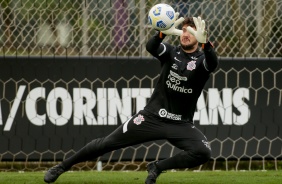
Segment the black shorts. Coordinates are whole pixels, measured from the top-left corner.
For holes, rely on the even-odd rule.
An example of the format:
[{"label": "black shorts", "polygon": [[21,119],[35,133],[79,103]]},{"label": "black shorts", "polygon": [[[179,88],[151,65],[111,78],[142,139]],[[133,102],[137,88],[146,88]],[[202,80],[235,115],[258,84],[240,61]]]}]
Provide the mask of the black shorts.
[{"label": "black shorts", "polygon": [[203,133],[198,129],[190,122],[176,121],[163,118],[157,116],[144,110],[141,110],[127,121],[110,134],[104,139],[103,143],[109,150],[122,148],[125,147],[150,141],[159,140],[166,140],[178,148],[185,151],[192,150],[196,145],[203,144],[207,145],[207,140]]}]

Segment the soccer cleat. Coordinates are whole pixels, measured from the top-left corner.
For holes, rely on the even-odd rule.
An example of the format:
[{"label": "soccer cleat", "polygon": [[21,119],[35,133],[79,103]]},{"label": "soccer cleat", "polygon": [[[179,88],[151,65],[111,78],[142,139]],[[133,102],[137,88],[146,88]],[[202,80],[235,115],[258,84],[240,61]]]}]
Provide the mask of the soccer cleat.
[{"label": "soccer cleat", "polygon": [[147,167],[148,175],[146,179],[145,184],[155,184],[156,182],[157,177],[163,172],[159,170],[156,165],[157,163],[157,161],[153,162],[152,162],[147,165]]},{"label": "soccer cleat", "polygon": [[57,165],[49,169],[46,173],[44,177],[44,181],[47,183],[51,183],[55,182],[60,175],[65,172],[65,170],[62,165],[58,164],[60,165]]}]

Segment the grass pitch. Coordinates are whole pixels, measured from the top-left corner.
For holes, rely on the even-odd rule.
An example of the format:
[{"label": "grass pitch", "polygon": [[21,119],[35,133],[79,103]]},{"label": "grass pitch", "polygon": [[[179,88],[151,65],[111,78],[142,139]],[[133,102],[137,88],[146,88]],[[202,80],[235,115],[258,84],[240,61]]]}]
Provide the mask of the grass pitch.
[{"label": "grass pitch", "polygon": [[[157,184],[230,184],[282,184],[282,171],[199,171],[201,172],[184,171],[172,172],[168,171],[168,172],[161,174],[157,181]],[[143,171],[134,172],[134,171],[125,172],[119,171],[112,172],[108,171],[96,172],[98,171],[84,171],[78,172],[67,172],[59,177],[55,184],[144,184],[145,179],[147,175],[147,172]],[[45,172],[0,172],[0,184],[44,184],[43,178]]]}]

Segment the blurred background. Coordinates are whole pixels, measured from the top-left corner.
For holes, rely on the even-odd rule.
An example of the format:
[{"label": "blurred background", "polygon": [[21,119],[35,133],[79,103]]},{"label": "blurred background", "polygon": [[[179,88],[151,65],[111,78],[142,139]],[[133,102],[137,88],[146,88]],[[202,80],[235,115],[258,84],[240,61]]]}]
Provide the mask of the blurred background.
[{"label": "blurred background", "polygon": [[[282,12],[282,0],[276,0],[174,0],[170,1],[166,0],[76,0],[2,0],[0,10],[0,55],[34,55],[38,56],[47,55],[53,55],[64,56],[68,55],[101,56],[149,56],[144,47],[145,43],[154,32],[150,26],[148,26],[147,13],[154,4],[161,3],[167,3],[173,6],[183,17],[190,16],[200,16],[206,20],[210,39],[215,44],[218,55],[224,57],[282,57],[282,20],[281,16]],[[178,38],[173,36],[166,39],[173,43],[178,44]]]}]

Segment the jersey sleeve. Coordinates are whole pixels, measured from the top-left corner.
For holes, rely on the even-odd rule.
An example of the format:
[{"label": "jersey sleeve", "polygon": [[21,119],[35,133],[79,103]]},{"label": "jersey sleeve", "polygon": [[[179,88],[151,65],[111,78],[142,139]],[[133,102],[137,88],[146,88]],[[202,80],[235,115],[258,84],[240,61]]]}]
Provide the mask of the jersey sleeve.
[{"label": "jersey sleeve", "polygon": [[203,62],[204,66],[207,71],[212,72],[217,68],[218,64],[218,59],[213,47],[213,46],[210,42],[206,42],[208,43],[202,44],[202,48],[205,55],[205,60]]},{"label": "jersey sleeve", "polygon": [[149,39],[146,45],[146,50],[155,57],[162,61],[161,57],[162,58],[166,58],[169,53],[171,49],[171,45],[162,42],[166,35],[159,31],[154,35],[154,36]]}]

